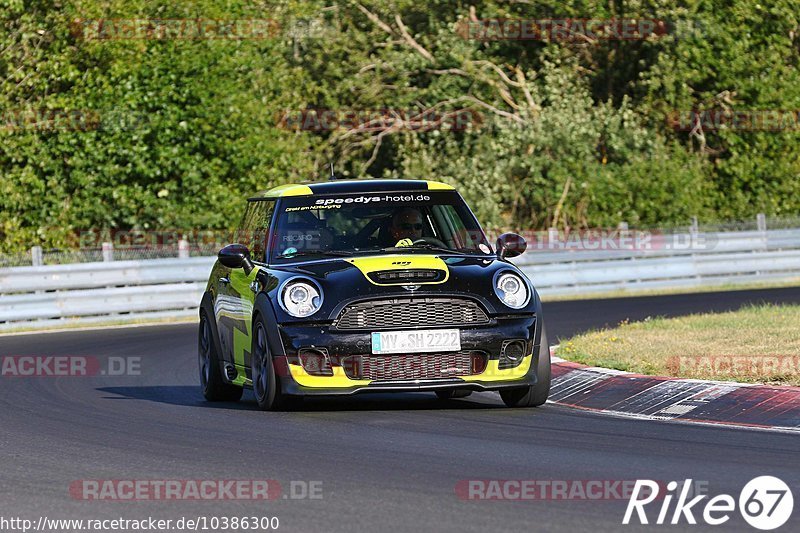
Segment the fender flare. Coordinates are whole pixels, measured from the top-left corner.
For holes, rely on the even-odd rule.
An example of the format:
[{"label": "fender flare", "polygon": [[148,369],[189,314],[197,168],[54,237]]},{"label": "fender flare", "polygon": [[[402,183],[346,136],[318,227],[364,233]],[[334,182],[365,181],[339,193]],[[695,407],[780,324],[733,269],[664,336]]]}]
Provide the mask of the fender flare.
[{"label": "fender flare", "polygon": [[212,335],[212,341],[217,354],[219,354],[219,358],[220,372],[222,373],[223,379],[227,380],[225,370],[224,372],[225,357],[221,349],[221,345],[216,318],[214,311],[212,293],[209,291],[205,291],[202,297],[198,313],[198,318],[204,311],[210,324],[210,328]]},{"label": "fender flare", "polygon": [[542,303],[540,297],[538,293],[534,287],[533,291],[533,295],[535,299],[535,307],[536,325],[536,329],[534,338],[535,340],[534,345],[539,346],[541,342],[541,337],[544,326],[543,312],[542,307]]},{"label": "fender flare", "polygon": [[259,315],[263,317],[267,330],[267,340],[272,358],[286,355],[273,305],[268,295],[263,292],[259,292],[255,299],[253,310],[253,327],[257,316]]},{"label": "fender flare", "polygon": [[[526,376],[533,383],[538,382],[539,378],[537,369],[539,365],[541,350],[541,343],[544,326],[542,311],[542,303],[538,293],[535,289],[533,289],[535,301],[535,309],[536,317],[535,324],[533,353],[530,367]],[[549,346],[545,348],[549,350]]]}]

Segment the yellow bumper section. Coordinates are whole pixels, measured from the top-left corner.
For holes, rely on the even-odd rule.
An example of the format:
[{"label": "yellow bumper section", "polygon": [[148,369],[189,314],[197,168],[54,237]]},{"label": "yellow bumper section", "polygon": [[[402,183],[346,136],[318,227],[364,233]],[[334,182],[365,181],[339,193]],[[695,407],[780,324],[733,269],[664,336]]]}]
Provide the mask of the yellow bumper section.
[{"label": "yellow bumper section", "polygon": [[[369,385],[373,380],[349,379],[341,366],[332,366],[333,376],[316,376],[308,374],[300,364],[289,364],[291,376],[300,386],[312,388],[316,387],[329,389],[334,388],[348,388]],[[466,382],[481,382],[489,384],[496,382],[502,382],[520,379],[525,376],[530,368],[532,356],[525,356],[521,364],[514,368],[500,370],[498,360],[490,360],[484,372],[477,375],[460,377]]]}]

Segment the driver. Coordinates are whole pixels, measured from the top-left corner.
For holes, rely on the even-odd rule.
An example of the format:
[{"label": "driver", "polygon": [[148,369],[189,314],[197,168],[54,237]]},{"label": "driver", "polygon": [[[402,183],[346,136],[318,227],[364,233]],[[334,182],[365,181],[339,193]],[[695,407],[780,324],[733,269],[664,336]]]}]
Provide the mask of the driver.
[{"label": "driver", "polygon": [[414,208],[402,208],[394,213],[389,231],[390,234],[393,239],[393,244],[407,238],[413,241],[421,238],[423,233],[423,219],[419,210]]}]

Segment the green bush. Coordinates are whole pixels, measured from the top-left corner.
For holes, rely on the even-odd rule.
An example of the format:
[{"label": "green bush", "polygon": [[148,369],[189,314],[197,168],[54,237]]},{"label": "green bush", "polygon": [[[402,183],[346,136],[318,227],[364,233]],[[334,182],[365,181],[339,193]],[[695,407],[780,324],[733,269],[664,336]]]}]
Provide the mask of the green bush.
[{"label": "green bush", "polygon": [[[195,1],[187,4],[163,1],[9,0],[0,6],[0,107],[5,125],[0,131],[0,229],[3,251],[76,245],[76,232],[85,229],[227,229],[236,225],[247,195],[274,185],[323,176],[330,161],[342,176],[424,177],[450,182],[460,189],[485,224],[496,228],[609,227],[621,221],[644,226],[687,224],[694,215],[708,221],[751,218],[758,212],[782,216],[800,213],[800,145],[797,132],[752,132],[729,130],[675,131],[666,119],[677,111],[712,109],[755,110],[800,108],[797,5],[787,0],[762,5],[746,1],[701,0],[671,7],[590,1],[525,3],[385,0],[367,3],[310,1],[273,3]],[[457,33],[472,4],[480,18],[650,18],[670,21],[670,34],[642,41],[600,41],[596,43],[467,40]],[[75,19],[118,19],[137,18],[274,19],[281,25],[277,35],[259,40],[84,40]],[[482,118],[466,130],[296,131],[279,126],[281,112],[308,108],[413,110],[433,108],[443,113],[466,109]],[[32,116],[63,118],[69,112],[84,118],[84,125],[32,124]]]}]

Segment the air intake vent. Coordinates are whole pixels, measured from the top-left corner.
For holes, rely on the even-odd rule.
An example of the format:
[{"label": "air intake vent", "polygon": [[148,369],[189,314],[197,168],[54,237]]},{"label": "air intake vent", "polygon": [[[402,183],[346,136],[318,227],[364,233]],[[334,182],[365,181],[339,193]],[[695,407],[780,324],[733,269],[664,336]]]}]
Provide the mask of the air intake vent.
[{"label": "air intake vent", "polygon": [[397,270],[391,270],[378,271],[367,274],[373,282],[380,284],[426,283],[437,282],[444,280],[446,276],[446,271],[435,269],[411,269]]}]

